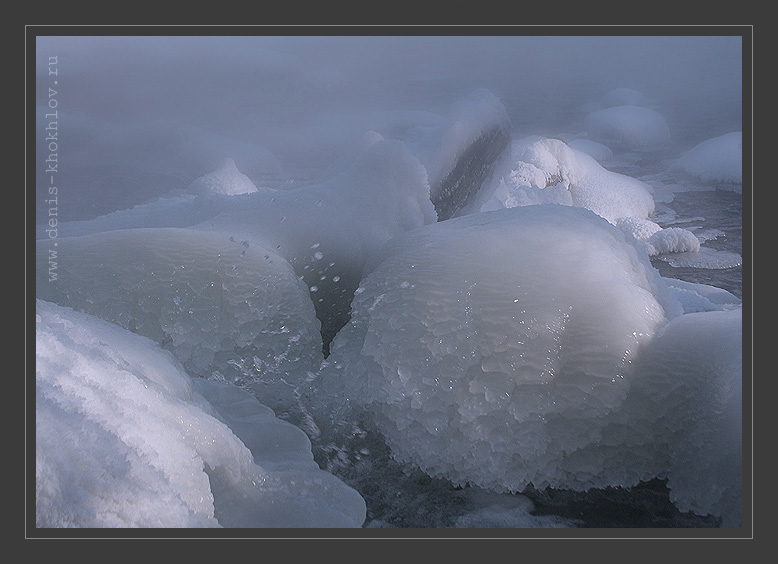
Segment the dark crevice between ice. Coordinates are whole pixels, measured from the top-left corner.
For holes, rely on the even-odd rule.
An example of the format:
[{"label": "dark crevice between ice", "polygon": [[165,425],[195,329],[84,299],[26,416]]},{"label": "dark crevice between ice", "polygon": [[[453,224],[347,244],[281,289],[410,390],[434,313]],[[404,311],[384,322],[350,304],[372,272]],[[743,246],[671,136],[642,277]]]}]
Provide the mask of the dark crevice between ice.
[{"label": "dark crevice between ice", "polygon": [[[498,158],[508,146],[510,139],[510,132],[502,127],[495,127],[480,136],[461,153],[452,169],[431,187],[431,200],[437,213],[439,222],[454,217],[465,210],[475,202],[484,183]],[[313,300],[317,316],[321,323],[322,349],[325,358],[329,357],[330,345],[335,336],[350,320],[350,301],[341,296],[337,303]]]},{"label": "dark crevice between ice", "polygon": [[484,182],[490,173],[495,162],[506,148],[510,140],[509,132],[502,128],[496,127],[477,138],[459,157],[454,167],[431,187],[431,199],[438,216],[438,221],[449,219],[468,207],[474,202]]}]

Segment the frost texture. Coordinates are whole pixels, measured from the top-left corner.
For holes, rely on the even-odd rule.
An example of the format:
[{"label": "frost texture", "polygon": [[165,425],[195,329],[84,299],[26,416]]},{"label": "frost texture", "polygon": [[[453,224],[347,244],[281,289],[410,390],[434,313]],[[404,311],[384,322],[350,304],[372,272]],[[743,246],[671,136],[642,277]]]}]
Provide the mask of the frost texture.
[{"label": "frost texture", "polygon": [[[151,339],[173,353],[192,376],[224,379],[242,385],[254,387],[263,401],[278,409],[291,402],[293,387],[309,370],[316,370],[322,359],[320,329],[307,289],[297,278],[287,261],[274,252],[255,244],[222,234],[180,229],[134,229],[58,240],[59,253],[68,258],[59,262],[57,283],[49,283],[40,275],[37,297],[94,315]],[[38,269],[46,268],[46,252],[38,252]]]},{"label": "frost texture", "polygon": [[330,405],[342,393],[346,404],[359,404],[372,413],[397,458],[417,465],[431,475],[502,491],[520,491],[530,482],[537,487],[587,484],[592,471],[588,466],[565,468],[566,454],[600,440],[605,417],[622,405],[631,384],[631,362],[642,346],[664,322],[677,303],[662,308],[667,295],[656,287],[661,282],[645,256],[616,229],[587,210],[565,206],[545,205],[476,214],[425,227],[394,240],[375,258],[354,300],[352,320],[334,340],[330,367],[319,378],[328,391],[319,398]]},{"label": "frost texture", "polygon": [[623,105],[595,111],[586,116],[586,123],[590,137],[607,142],[615,142],[622,146],[635,149],[653,149],[669,141],[669,127],[663,116],[651,109],[633,105]]},{"label": "frost texture", "polygon": [[258,191],[257,186],[252,182],[250,178],[238,170],[236,163],[233,159],[229,158],[222,163],[220,168],[197,179],[190,184],[189,190],[194,193],[201,193],[209,191],[222,194],[231,195],[250,193]]},{"label": "frost texture", "polygon": [[730,133],[704,141],[687,152],[673,164],[673,168],[682,170],[705,181],[719,182],[742,183],[742,131]]},{"label": "frost texture", "polygon": [[[302,431],[278,419],[249,394],[229,385],[204,382],[197,389],[172,356],[149,340],[95,318],[38,299],[36,331],[36,526],[41,527],[243,527],[360,526],[365,516],[365,505],[359,494],[328,473],[321,471],[312,459],[310,445]],[[238,431],[239,436],[251,438],[247,447],[229,428],[202,394],[210,396],[229,424],[249,428]]]}]

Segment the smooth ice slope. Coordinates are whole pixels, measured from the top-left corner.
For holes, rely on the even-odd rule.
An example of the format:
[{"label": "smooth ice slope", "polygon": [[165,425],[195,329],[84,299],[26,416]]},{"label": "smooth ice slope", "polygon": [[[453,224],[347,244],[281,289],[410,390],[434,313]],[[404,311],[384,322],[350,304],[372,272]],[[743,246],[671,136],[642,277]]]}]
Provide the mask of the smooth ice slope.
[{"label": "smooth ice slope", "polygon": [[322,359],[320,327],[306,287],[300,282],[287,261],[273,251],[226,234],[180,229],[133,229],[58,240],[59,257],[58,280],[50,283],[44,272],[48,267],[46,250],[37,252],[38,279],[37,297],[88,313],[150,338],[173,353],[192,376],[225,378],[229,381],[254,388],[263,401],[278,409],[289,405],[295,383],[306,377],[307,371],[316,370]]},{"label": "smooth ice slope", "polygon": [[539,205],[470,215],[418,229],[392,241],[373,260],[353,302],[351,322],[335,337],[330,365],[318,378],[326,391],[317,398],[327,405],[358,405],[371,412],[398,460],[415,464],[431,475],[502,491],[521,491],[529,482],[538,487],[587,484],[590,467],[572,468],[572,479],[563,474],[566,453],[599,441],[606,416],[621,406],[632,382],[631,361],[667,318],[680,312],[680,305],[670,297],[648,259],[623,233],[589,211],[569,206]]},{"label": "smooth ice slope", "polygon": [[[359,494],[314,464],[306,436],[298,429],[275,418],[272,412],[233,386],[203,382],[196,387],[171,355],[146,339],[99,319],[38,300],[36,331],[36,523],[38,527],[359,527],[365,518],[365,505]],[[221,420],[222,415],[228,424],[250,428],[236,430],[251,450]],[[216,411],[201,393],[211,397],[217,407]]]},{"label": "smooth ice slope", "polygon": [[673,168],[682,170],[705,181],[716,182],[742,183],[742,131],[730,133],[704,141],[687,152],[673,164]]},{"label": "smooth ice slope", "polygon": [[634,105],[622,105],[595,111],[587,115],[585,121],[590,137],[606,142],[613,142],[627,148],[638,149],[654,149],[669,141],[669,126],[662,115],[651,109]]},{"label": "smooth ice slope", "polygon": [[233,195],[249,193],[258,191],[257,187],[250,178],[238,170],[236,163],[233,159],[227,158],[218,169],[198,178],[190,184],[189,190],[194,193],[201,193],[209,191],[222,194]]},{"label": "smooth ice slope", "polygon": [[683,511],[721,516],[725,527],[741,526],[742,511],[742,308],[728,310],[687,314],[672,320],[649,345],[637,365],[639,373],[629,406],[628,416],[633,423],[644,425],[647,435],[657,441],[657,467],[666,470],[671,500]]}]

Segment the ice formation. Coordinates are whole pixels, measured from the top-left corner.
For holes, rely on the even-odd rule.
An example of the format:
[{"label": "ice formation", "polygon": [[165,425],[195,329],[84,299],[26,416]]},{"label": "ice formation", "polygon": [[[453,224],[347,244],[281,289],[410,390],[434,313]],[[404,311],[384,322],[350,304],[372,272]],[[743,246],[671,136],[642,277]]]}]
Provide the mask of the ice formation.
[{"label": "ice formation", "polygon": [[229,158],[222,163],[219,169],[198,178],[191,183],[188,190],[193,193],[201,193],[209,191],[222,194],[233,195],[250,193],[258,191],[257,187],[250,178],[241,172],[233,159]]},{"label": "ice formation", "polygon": [[596,140],[615,143],[620,146],[635,149],[651,149],[656,148],[667,142],[670,134],[668,124],[662,115],[648,108],[632,105],[610,107],[587,114],[585,121],[590,136]]},{"label": "ice formation", "polygon": [[650,343],[636,367],[638,374],[626,412],[631,424],[643,428],[646,435],[654,441],[656,467],[666,470],[671,499],[680,510],[721,516],[724,527],[740,527],[742,518],[742,308],[733,308],[728,310],[687,314],[673,319]]},{"label": "ice formation", "polygon": [[[160,227],[187,227],[258,246],[289,261],[297,276],[302,278],[310,290],[326,342],[346,321],[351,297],[359,282],[364,263],[371,252],[396,235],[437,220],[436,212],[430,200],[426,170],[400,141],[377,141],[364,149],[357,160],[344,171],[320,184],[296,189],[235,195],[214,194],[165,200],[84,222],[63,223],[58,230],[60,238],[121,229]],[[38,237],[46,239],[45,226],[39,226]],[[135,256],[137,263],[144,260],[144,252]]]},{"label": "ice formation", "polygon": [[[226,234],[185,229],[134,229],[58,239],[59,264],[57,281],[50,284],[44,275],[38,276],[37,297],[94,315],[151,339],[172,352],[192,376],[221,378],[237,384],[253,387],[262,400],[278,410],[291,403],[294,384],[319,365],[322,359],[320,328],[307,288],[298,279],[288,262],[271,249]],[[37,258],[39,270],[46,268],[47,253],[38,251]]]},{"label": "ice formation", "polygon": [[495,172],[492,182],[491,199],[481,206],[481,211],[490,211],[505,208],[551,203],[584,207],[596,213],[640,241],[650,256],[672,253],[697,252],[701,243],[691,231],[676,227],[664,229],[649,218],[655,210],[652,186],[639,180],[607,170],[591,155],[559,140],[540,137],[528,137],[513,142],[509,158],[504,159]]},{"label": "ice formation", "polygon": [[372,413],[397,459],[417,465],[429,474],[500,491],[521,491],[526,485],[587,486],[592,469],[583,464],[568,475],[567,454],[601,439],[606,417],[622,405],[632,381],[631,363],[642,347],[669,318],[682,312],[679,304],[663,284],[645,255],[619,230],[587,210],[569,206],[541,205],[470,215],[421,228],[393,240],[371,263],[352,305],[352,320],[335,338],[330,366],[318,378],[327,391],[319,399],[330,404],[358,405]]},{"label": "ice formation", "polygon": [[682,170],[689,174],[697,177],[704,181],[717,182],[742,183],[742,132],[738,131],[719,136],[702,142],[694,147],[683,155],[673,164],[673,168]]},{"label": "ice formation", "polygon": [[605,169],[590,155],[571,148],[561,140],[538,137],[529,137],[513,141],[510,157],[496,173],[492,197],[481,209],[486,210],[540,203],[556,203],[585,207],[611,222],[627,217],[645,219],[655,210],[650,186],[638,180]]},{"label": "ice formation", "polygon": [[365,504],[360,495],[333,476],[319,469],[313,460],[310,445],[302,431],[276,417],[250,395],[230,385],[204,382],[195,385],[172,356],[149,340],[91,316],[38,300],[36,325],[36,525],[44,527],[360,527],[366,515]]}]

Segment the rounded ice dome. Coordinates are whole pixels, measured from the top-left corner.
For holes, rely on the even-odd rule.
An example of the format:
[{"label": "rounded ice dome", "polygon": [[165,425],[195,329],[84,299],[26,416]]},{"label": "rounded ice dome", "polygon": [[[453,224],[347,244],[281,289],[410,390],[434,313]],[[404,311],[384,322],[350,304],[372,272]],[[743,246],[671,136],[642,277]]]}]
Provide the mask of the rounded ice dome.
[{"label": "rounded ice dome", "polygon": [[646,98],[641,92],[625,87],[621,87],[610,90],[603,98],[601,104],[603,107],[626,106],[624,105],[637,106],[642,106],[646,104]]},{"label": "rounded ice dome", "polygon": [[[606,416],[621,406],[630,387],[632,359],[667,319],[661,281],[645,255],[618,229],[586,209],[556,205],[538,205],[480,213],[427,226],[395,239],[376,256],[353,301],[351,321],[334,340],[330,365],[318,379],[328,395],[345,394],[344,404],[360,406],[371,413],[397,459],[417,465],[430,475],[445,477],[456,484],[470,484],[501,491],[521,491],[526,485],[566,487],[564,461],[568,453],[599,441]],[[591,468],[572,468],[576,482],[585,484]]]},{"label": "rounded ice dome", "polygon": [[615,143],[628,148],[637,149],[648,149],[659,146],[668,141],[670,134],[668,124],[662,115],[651,109],[634,105],[624,105],[622,106],[615,106],[592,112],[585,119],[590,136],[596,139]]},{"label": "rounded ice dome", "polygon": [[742,183],[742,132],[738,131],[719,136],[702,142],[691,149],[673,164],[673,168],[681,170],[704,181]]}]

